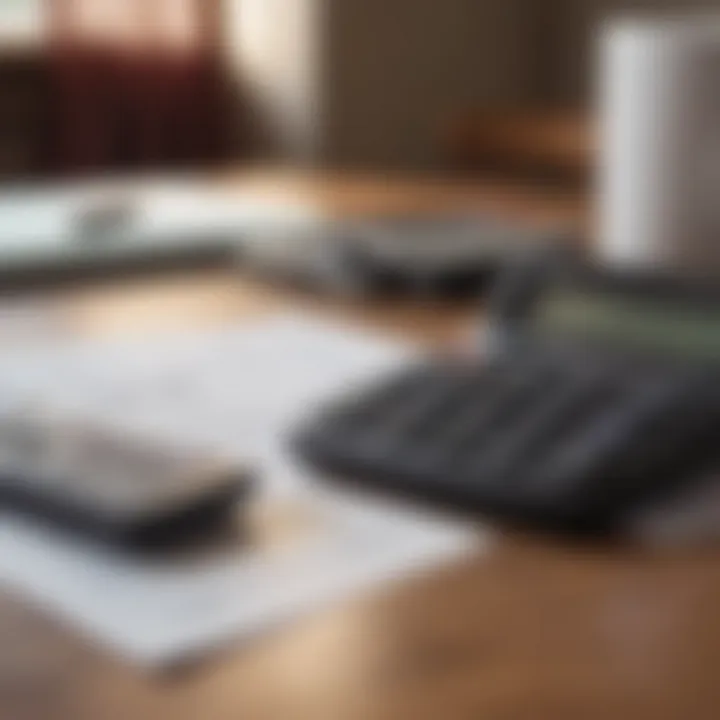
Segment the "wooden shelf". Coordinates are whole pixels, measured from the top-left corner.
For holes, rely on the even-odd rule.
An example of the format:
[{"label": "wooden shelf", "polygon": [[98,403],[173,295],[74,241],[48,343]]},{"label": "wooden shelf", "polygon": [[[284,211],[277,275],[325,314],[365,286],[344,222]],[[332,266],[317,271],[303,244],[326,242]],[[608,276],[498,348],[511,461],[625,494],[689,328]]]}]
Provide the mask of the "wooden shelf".
[{"label": "wooden shelf", "polygon": [[446,137],[450,159],[457,168],[487,170],[500,169],[511,173],[551,175],[579,182],[586,180],[594,165],[596,141],[592,120],[587,113],[563,110],[515,110],[498,112],[482,111],[470,111],[453,120]]}]

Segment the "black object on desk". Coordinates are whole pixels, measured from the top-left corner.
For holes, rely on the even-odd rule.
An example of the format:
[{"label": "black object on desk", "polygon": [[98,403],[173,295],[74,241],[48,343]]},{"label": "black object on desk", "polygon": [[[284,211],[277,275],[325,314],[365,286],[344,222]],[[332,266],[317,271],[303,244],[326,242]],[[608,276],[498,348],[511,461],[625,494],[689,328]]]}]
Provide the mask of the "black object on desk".
[{"label": "black object on desk", "polygon": [[129,551],[168,550],[213,539],[239,517],[240,502],[249,496],[253,485],[248,469],[186,448],[99,430],[87,424],[82,425],[61,417],[47,417],[20,410],[0,416],[0,508],[28,515],[57,528]]},{"label": "black object on desk", "polygon": [[492,304],[489,351],[472,361],[432,359],[351,397],[345,397],[318,412],[298,431],[294,444],[302,458],[338,482],[353,482],[442,505],[562,532],[604,534],[625,527],[633,514],[683,491],[720,463],[720,294],[711,286],[654,276],[600,271],[554,256],[512,269],[500,282]]}]

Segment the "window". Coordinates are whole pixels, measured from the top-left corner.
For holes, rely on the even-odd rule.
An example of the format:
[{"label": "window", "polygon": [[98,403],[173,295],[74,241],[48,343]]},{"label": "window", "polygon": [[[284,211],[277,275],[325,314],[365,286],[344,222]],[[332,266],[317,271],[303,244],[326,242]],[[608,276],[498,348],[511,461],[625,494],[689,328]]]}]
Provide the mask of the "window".
[{"label": "window", "polygon": [[0,0],[0,44],[12,44],[30,42],[38,40],[42,25],[41,20],[44,0]]}]

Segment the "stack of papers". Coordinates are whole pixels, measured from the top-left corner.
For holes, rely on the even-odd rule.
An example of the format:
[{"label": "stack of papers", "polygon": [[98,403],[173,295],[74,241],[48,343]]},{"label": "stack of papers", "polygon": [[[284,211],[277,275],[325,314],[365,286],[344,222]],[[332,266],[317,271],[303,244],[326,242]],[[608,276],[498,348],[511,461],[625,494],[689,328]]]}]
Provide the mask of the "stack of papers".
[{"label": "stack of papers", "polygon": [[57,534],[24,518],[0,517],[0,581],[31,598],[122,656],[144,665],[165,664],[183,660],[276,625],[363,588],[435,566],[475,551],[489,538],[455,521],[422,514],[405,507],[348,495],[328,489],[295,463],[286,448],[287,432],[320,401],[398,367],[418,353],[414,348],[298,316],[283,316],[267,322],[142,340],[83,344],[63,342],[0,358],[0,395],[4,402],[34,402],[136,434],[197,444],[250,464],[260,478],[261,496],[257,506],[269,515],[281,511],[301,519],[283,541],[264,538],[246,544],[233,540],[201,554],[157,561],[133,559]]}]

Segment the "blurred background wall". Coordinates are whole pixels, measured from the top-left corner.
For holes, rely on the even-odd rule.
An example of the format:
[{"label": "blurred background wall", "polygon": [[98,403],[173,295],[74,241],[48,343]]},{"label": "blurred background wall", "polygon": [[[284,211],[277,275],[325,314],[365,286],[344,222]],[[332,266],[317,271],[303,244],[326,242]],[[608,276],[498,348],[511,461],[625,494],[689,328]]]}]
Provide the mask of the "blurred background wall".
[{"label": "blurred background wall", "polygon": [[345,164],[428,167],[438,162],[438,139],[447,120],[460,107],[490,107],[522,103],[532,94],[532,58],[535,42],[530,1],[526,0],[349,0],[329,1],[324,84],[327,95],[326,156]]},{"label": "blurred background wall", "polygon": [[[223,109],[231,140],[219,161],[275,161],[313,165],[340,165],[405,170],[442,168],[447,160],[445,137],[455,119],[465,113],[548,108],[585,109],[592,89],[593,43],[597,25],[610,13],[624,10],[705,7],[720,8],[720,0],[418,0],[223,0],[223,48],[233,101]],[[47,51],[37,28],[47,5],[63,0],[0,0],[0,177],[14,177],[42,167],[40,148],[47,138],[54,107],[48,90]]]},{"label": "blurred background wall", "polygon": [[529,0],[294,0],[233,0],[229,46],[235,74],[248,86],[256,117],[269,133],[272,146],[282,154],[315,162],[392,167],[430,167],[438,161],[437,142],[444,121],[459,107],[516,103],[526,100],[532,85],[533,24],[529,20]]}]

